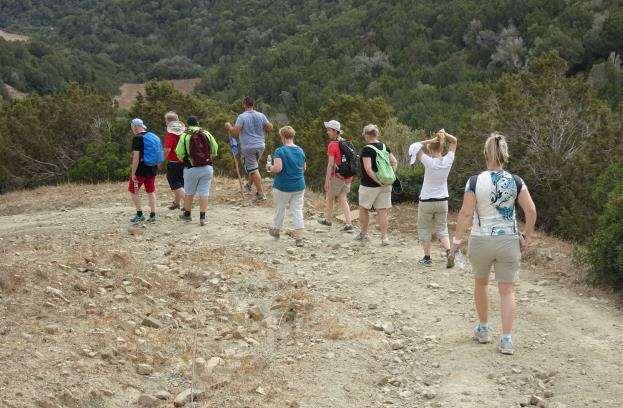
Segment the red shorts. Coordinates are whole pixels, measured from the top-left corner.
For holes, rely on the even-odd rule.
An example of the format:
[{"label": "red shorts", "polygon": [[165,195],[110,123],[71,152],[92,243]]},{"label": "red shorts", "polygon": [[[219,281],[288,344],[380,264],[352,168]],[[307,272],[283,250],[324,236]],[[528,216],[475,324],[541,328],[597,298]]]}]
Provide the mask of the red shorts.
[{"label": "red shorts", "polygon": [[136,179],[137,179],[136,184],[131,178],[128,185],[128,191],[133,194],[137,193],[141,186],[145,185],[144,186],[147,193],[153,193],[156,191],[155,186],[155,176],[150,176],[146,177],[142,176],[137,176]]}]

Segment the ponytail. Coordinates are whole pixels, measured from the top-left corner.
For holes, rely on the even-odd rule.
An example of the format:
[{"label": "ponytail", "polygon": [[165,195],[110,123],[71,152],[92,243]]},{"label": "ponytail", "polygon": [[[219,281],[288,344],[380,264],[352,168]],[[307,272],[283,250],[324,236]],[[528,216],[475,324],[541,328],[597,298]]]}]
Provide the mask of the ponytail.
[{"label": "ponytail", "polygon": [[501,167],[507,164],[510,156],[509,154],[507,141],[504,135],[493,132],[487,139],[484,146],[484,152],[485,158],[493,164],[497,165]]}]

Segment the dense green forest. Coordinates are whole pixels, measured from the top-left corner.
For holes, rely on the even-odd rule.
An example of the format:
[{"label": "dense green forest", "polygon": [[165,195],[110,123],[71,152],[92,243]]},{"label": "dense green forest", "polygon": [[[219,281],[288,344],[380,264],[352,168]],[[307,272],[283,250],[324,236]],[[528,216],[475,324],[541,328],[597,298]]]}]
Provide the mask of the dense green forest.
[{"label": "dense green forest", "polygon": [[[162,112],[174,108],[184,115],[197,114],[224,143],[223,122],[235,118],[242,95],[253,95],[275,124],[293,124],[310,159],[309,185],[319,187],[324,164],[323,120],[337,117],[356,140],[362,126],[370,121],[382,125],[385,138],[402,160],[400,172],[407,191],[396,199],[411,200],[419,190],[423,170],[406,166],[405,154],[409,143],[442,127],[459,136],[461,145],[451,184],[453,207],[458,208],[465,179],[482,167],[482,141],[493,130],[507,134],[512,150],[511,170],[524,176],[539,209],[539,226],[564,238],[590,243],[586,256],[594,261],[600,280],[623,286],[623,228],[621,191],[623,184],[623,73],[620,56],[623,51],[623,2],[616,0],[545,0],[355,1],[261,1],[182,0],[156,1],[3,0],[0,4],[0,27],[32,37],[28,43],[10,43],[0,39],[0,81],[32,95],[27,100],[10,102],[5,94],[0,102],[0,191],[66,180],[95,181],[123,179],[128,172],[128,118],[139,115],[160,132]],[[203,78],[195,95],[183,96],[167,85],[151,81],[144,96],[128,112],[115,109],[111,99],[120,83],[193,77]],[[231,171],[227,152],[217,164],[221,171]]]}]

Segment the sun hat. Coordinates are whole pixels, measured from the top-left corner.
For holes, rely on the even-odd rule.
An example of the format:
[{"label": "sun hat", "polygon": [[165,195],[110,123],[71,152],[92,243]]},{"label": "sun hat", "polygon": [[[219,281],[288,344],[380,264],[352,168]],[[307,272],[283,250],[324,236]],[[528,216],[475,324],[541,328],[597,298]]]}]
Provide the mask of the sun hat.
[{"label": "sun hat", "polygon": [[325,128],[332,129],[338,132],[339,134],[341,131],[341,123],[336,120],[331,120],[329,121],[324,123]]},{"label": "sun hat", "polygon": [[167,126],[167,132],[170,133],[180,136],[185,130],[186,129],[184,124],[180,121],[171,121]]}]

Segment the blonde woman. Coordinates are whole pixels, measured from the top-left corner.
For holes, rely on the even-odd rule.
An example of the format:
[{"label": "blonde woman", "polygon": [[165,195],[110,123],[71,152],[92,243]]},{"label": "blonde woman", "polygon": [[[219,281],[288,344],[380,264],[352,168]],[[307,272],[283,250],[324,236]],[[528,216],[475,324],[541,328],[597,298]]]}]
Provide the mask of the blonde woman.
[{"label": "blonde woman", "polygon": [[[457,138],[441,129],[434,138],[413,144],[409,150],[411,166],[418,160],[422,163],[425,169],[423,184],[420,193],[418,208],[418,231],[419,239],[423,244],[424,256],[418,263],[424,266],[432,266],[431,249],[432,232],[434,232],[446,251],[447,265],[448,269],[454,266],[454,259],[450,254],[450,243],[447,225],[448,205],[448,195],[447,179],[454,161],[457,145]],[[443,156],[444,147],[448,141],[448,152]],[[429,154],[424,152],[425,148]]]},{"label": "blonde woman", "polygon": [[[487,170],[469,179],[466,185],[463,204],[458,217],[452,254],[456,253],[472,217],[473,222],[468,249],[468,255],[475,277],[474,299],[479,322],[474,331],[474,339],[480,343],[491,343],[491,332],[488,322],[488,286],[491,267],[493,266],[501,300],[502,332],[499,343],[499,351],[503,354],[514,354],[514,347],[512,337],[515,309],[514,285],[518,278],[521,254],[529,244],[533,234],[537,215],[535,206],[527,187],[521,178],[504,170],[509,158],[508,146],[504,136],[494,133],[485,141],[484,152]],[[525,214],[525,229],[522,234],[517,227],[515,208],[517,202]]]},{"label": "blonde woman", "polygon": [[295,130],[289,126],[285,126],[278,131],[283,145],[274,152],[274,163],[267,165],[267,171],[275,174],[273,186],[273,195],[275,206],[273,225],[269,230],[269,234],[275,238],[279,238],[285,215],[286,206],[290,206],[293,222],[295,246],[303,246],[303,239],[302,234],[304,226],[303,211],[305,184],[304,172],[306,168],[306,157],[302,148],[294,144]]}]

